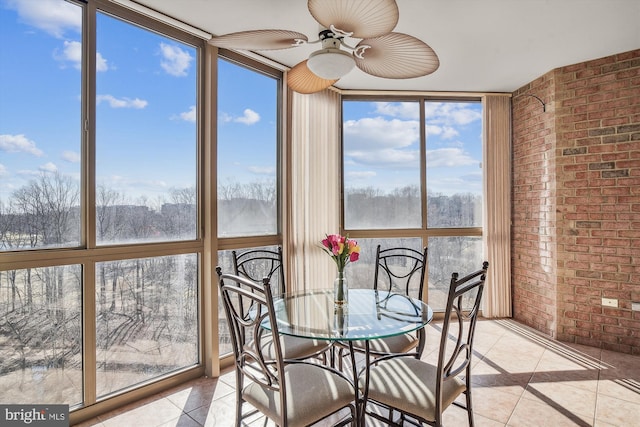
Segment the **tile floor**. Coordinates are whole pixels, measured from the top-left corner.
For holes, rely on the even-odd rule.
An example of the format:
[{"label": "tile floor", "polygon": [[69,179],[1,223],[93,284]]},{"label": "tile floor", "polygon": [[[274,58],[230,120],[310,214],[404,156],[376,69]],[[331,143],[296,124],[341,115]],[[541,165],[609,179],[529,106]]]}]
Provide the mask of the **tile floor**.
[{"label": "tile floor", "polygon": [[[549,339],[512,320],[482,320],[477,324],[474,365],[472,372],[475,423],[477,427],[572,426],[623,427],[640,426],[640,357],[627,355],[585,346],[564,344]],[[175,388],[143,401],[132,404],[83,423],[78,426],[127,427],[169,427],[232,426],[234,422],[234,376],[231,370],[217,379],[202,378]],[[438,322],[428,326],[428,343],[423,358],[432,361],[437,355],[439,332]],[[467,426],[466,412],[452,405],[446,412],[445,426]],[[255,419],[250,425],[264,425],[263,419]],[[369,421],[366,425],[378,425]]]}]

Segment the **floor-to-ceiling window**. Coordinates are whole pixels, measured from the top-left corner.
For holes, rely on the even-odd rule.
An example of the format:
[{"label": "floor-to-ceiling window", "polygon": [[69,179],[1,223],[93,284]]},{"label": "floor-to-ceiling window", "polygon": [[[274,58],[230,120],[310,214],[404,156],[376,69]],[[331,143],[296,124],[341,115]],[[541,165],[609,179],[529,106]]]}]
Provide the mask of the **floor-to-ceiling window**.
[{"label": "floor-to-ceiling window", "polygon": [[[241,252],[252,248],[263,247],[273,248],[281,243],[280,222],[280,184],[279,161],[281,134],[280,117],[282,74],[228,52],[223,52],[218,61],[217,169],[217,194],[218,264],[224,272],[233,272],[232,250]],[[219,306],[219,339],[221,355],[229,354],[232,350],[224,312]]]},{"label": "floor-to-ceiling window", "polygon": [[200,261],[203,249],[199,215],[201,195],[198,183],[200,167],[202,40],[105,1],[48,1],[0,2],[0,127],[0,401],[4,403],[63,403],[75,410],[164,377],[200,367]]},{"label": "floor-to-ceiling window", "polygon": [[391,100],[376,98],[345,98],[343,102],[343,218],[345,230],[361,244],[361,260],[350,267],[350,282],[359,287],[372,287],[376,245],[386,247],[405,246],[419,250],[424,246],[428,247],[426,299],[435,310],[443,309],[451,273],[455,271],[462,273],[480,268],[483,257],[481,241],[482,231],[482,105],[480,100],[435,100],[417,97]]}]

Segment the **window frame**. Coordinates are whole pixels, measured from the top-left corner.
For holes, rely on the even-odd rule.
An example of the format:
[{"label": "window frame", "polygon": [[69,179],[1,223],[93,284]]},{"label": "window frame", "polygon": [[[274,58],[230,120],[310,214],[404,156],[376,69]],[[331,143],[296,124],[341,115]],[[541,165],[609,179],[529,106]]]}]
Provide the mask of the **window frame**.
[{"label": "window frame", "polygon": [[[349,94],[349,91],[345,91],[342,97],[341,108],[341,121],[340,162],[341,166],[340,177],[340,215],[341,233],[347,234],[354,239],[362,238],[373,239],[409,238],[414,237],[421,238],[423,247],[428,245],[429,238],[436,237],[478,237],[483,238],[483,227],[464,227],[432,228],[427,225],[427,185],[426,136],[425,103],[430,102],[478,102],[485,109],[483,94],[453,94],[446,96],[436,94],[388,95],[371,93],[363,94]],[[343,107],[345,102],[351,101],[370,102],[419,102],[420,144],[420,186],[422,222],[421,228],[379,229],[351,229],[345,228],[345,205],[344,200],[345,194],[344,133],[343,124],[345,120]],[[425,283],[423,300],[428,303],[428,287]],[[481,150],[485,150],[484,133],[481,140]],[[428,282],[429,274],[429,266],[427,263],[426,281]],[[482,173],[484,181],[486,175],[486,171],[483,166]],[[481,202],[485,204],[485,197],[483,193]],[[481,120],[484,129],[484,114]]]},{"label": "window frame", "polygon": [[[276,201],[277,229],[275,234],[223,237],[218,236],[217,225],[213,237],[216,242],[216,253],[235,250],[248,250],[261,247],[282,246],[283,242],[283,195],[284,190],[283,177],[283,154],[285,150],[283,133],[284,101],[284,73],[257,61],[229,50],[220,48],[216,60],[224,60],[239,66],[275,79],[277,83],[277,90],[276,109],[277,115],[276,122]],[[233,366],[233,353],[219,354],[220,367],[226,367]],[[225,315],[218,310],[223,308],[219,305],[213,307],[218,317]],[[217,187],[213,189],[216,195],[216,207],[213,211],[217,213]],[[217,290],[217,277],[213,282]],[[217,327],[216,323],[216,335],[219,340]],[[216,172],[216,186],[218,181]]]},{"label": "window frame", "polygon": [[[206,305],[204,289],[207,251],[205,245],[204,214],[208,198],[203,186],[206,157],[205,149],[208,121],[205,116],[206,90],[205,86],[207,42],[203,39],[145,15],[106,0],[65,0],[82,7],[81,128],[81,166],[80,201],[81,219],[80,244],[74,247],[42,248],[4,252],[0,253],[0,271],[7,271],[31,268],[79,265],[82,271],[82,365],[83,377],[82,404],[70,406],[70,420],[72,424],[117,407],[136,399],[156,393],[172,385],[204,375],[206,358],[204,340],[209,327],[204,323]],[[197,225],[195,238],[189,240],[96,245],[96,182],[95,178],[96,162],[95,156],[96,116],[96,20],[98,12],[191,46],[196,50],[196,104],[197,114],[195,148],[197,155],[196,161]],[[198,365],[188,366],[131,386],[99,399],[96,395],[96,263],[179,255],[194,254],[198,260],[197,292],[198,296]]]}]

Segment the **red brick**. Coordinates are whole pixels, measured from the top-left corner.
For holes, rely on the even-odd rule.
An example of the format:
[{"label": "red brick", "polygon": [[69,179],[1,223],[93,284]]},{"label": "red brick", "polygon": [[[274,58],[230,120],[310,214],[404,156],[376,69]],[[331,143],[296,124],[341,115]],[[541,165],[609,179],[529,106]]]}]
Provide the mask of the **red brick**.
[{"label": "red brick", "polygon": [[[629,311],[631,296],[640,300],[640,199],[640,59],[640,48],[633,51],[559,68],[529,83],[514,94],[533,94],[556,100],[547,114],[535,114],[527,109],[531,102],[513,109],[513,256],[514,316],[542,332],[563,340],[640,355],[640,313]],[[620,308],[603,308],[600,301],[603,294],[619,300]],[[589,165],[604,165],[608,168],[589,169]]]}]

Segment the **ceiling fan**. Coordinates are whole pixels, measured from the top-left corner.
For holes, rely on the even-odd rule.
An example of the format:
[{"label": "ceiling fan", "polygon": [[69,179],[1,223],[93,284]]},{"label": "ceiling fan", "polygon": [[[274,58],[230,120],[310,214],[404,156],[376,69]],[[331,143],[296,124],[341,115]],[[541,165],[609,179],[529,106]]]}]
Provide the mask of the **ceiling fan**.
[{"label": "ceiling fan", "polygon": [[[439,60],[433,49],[419,39],[403,33],[393,32],[399,18],[399,10],[395,0],[308,0],[308,10],[316,21],[323,27],[317,41],[309,42],[305,34],[293,31],[272,29],[242,31],[214,37],[209,42],[215,46],[232,49],[249,50],[270,50],[290,48],[306,44],[321,43],[322,48],[310,54],[308,58],[295,65],[288,73],[287,82],[291,89],[300,93],[314,93],[329,87],[349,72],[356,66],[365,73],[379,77],[394,79],[403,79],[423,76],[434,72],[439,66]],[[361,39],[354,47],[345,42],[345,38]]]}]

